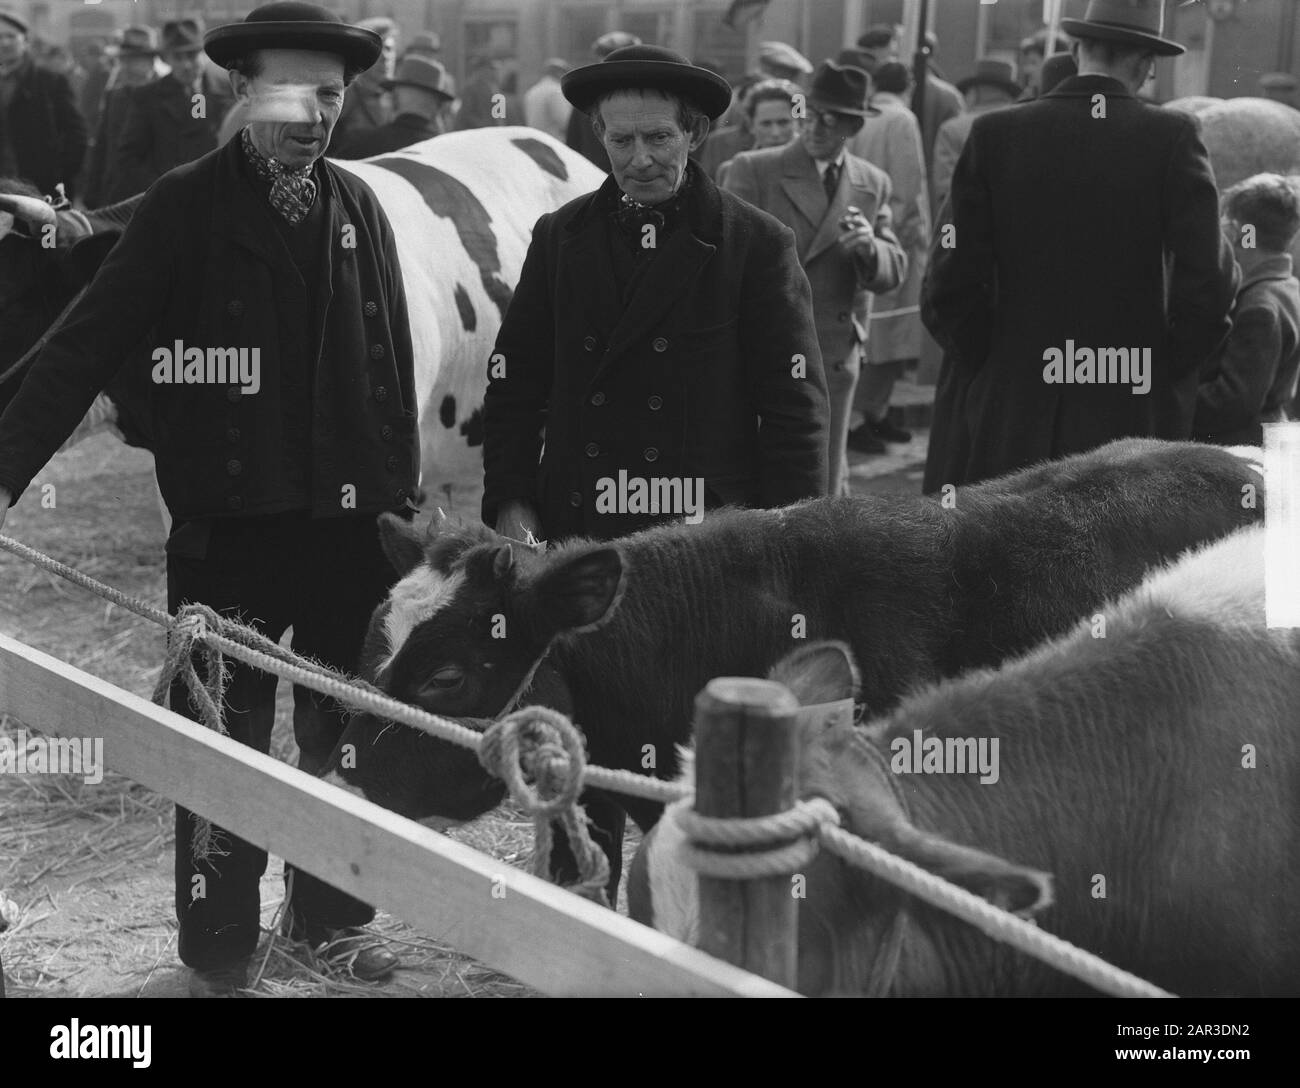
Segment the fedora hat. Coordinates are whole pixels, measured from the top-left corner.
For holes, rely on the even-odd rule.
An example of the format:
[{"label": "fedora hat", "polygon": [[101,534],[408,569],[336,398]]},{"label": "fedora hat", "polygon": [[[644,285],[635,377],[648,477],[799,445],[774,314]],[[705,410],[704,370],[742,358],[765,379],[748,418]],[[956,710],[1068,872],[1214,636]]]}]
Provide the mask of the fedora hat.
[{"label": "fedora hat", "polygon": [[1021,88],[1014,78],[1014,71],[1010,62],[988,58],[977,60],[975,72],[956,83],[958,89],[964,94],[973,86],[989,86],[1003,91],[1014,98],[1019,95]]},{"label": "fedora hat", "polygon": [[1061,30],[1076,38],[1107,41],[1144,46],[1157,55],[1172,56],[1184,54],[1186,50],[1184,46],[1162,36],[1164,27],[1164,0],[1091,0],[1082,19],[1065,18],[1060,21]]},{"label": "fedora hat", "polygon": [[146,25],[136,25],[127,27],[120,31],[116,41],[109,44],[104,51],[106,55],[119,58],[152,57],[158,54],[158,35],[154,28]]},{"label": "fedora hat", "polygon": [[433,93],[449,101],[456,96],[450,88],[450,79],[443,64],[419,54],[406,56],[398,63],[394,76],[390,79],[381,80],[381,86],[386,90],[390,90],[397,86],[413,87]]},{"label": "fedora hat", "polygon": [[243,22],[228,24],[215,28],[206,35],[203,45],[211,59],[221,67],[230,68],[250,52],[263,49],[283,49],[332,53],[342,57],[346,70],[353,74],[368,70],[379,57],[383,48],[383,39],[372,31],[345,23],[339,16],[322,7],[296,0],[281,0],[253,9]]},{"label": "fedora hat", "polygon": [[867,72],[855,66],[838,64],[828,60],[820,63],[813,74],[807,96],[808,105],[813,109],[864,117],[878,116],[880,111],[868,105],[868,96],[871,79]]},{"label": "fedora hat", "polygon": [[162,27],[160,51],[164,53],[171,52],[200,52],[203,48],[202,31],[197,21],[191,17],[165,21]]},{"label": "fedora hat", "polygon": [[689,62],[685,57],[668,49],[650,45],[633,45],[614,50],[602,60],[568,72],[561,78],[561,89],[567,100],[577,109],[587,111],[603,93],[623,89],[654,89],[678,94],[693,103],[712,120],[722,115],[731,105],[731,87],[724,78]]}]

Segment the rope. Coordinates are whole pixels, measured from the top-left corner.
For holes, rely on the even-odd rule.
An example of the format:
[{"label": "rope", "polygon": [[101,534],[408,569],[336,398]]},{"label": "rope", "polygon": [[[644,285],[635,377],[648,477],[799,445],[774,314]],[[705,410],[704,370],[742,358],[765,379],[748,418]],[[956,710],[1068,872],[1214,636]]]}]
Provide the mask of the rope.
[{"label": "rope", "polygon": [[[993,938],[1036,958],[1102,992],[1119,997],[1171,997],[1176,996],[1129,973],[952,883],[839,827],[839,814],[833,805],[823,797],[798,802],[794,809],[773,815],[748,819],[708,818],[686,809],[676,812],[677,820],[693,843],[678,856],[702,874],[741,880],[791,874],[816,855],[818,845],[858,868],[868,871],[922,900],[961,919]],[[791,848],[800,844],[787,843],[765,853],[717,854],[698,846],[754,847],[808,834],[816,836],[803,842],[810,848],[804,854]]]},{"label": "rope", "polygon": [[[154,696],[155,703],[177,674],[184,679],[206,723],[216,709],[219,723],[225,654],[357,708],[477,752],[484,767],[506,781],[516,802],[533,817],[539,833],[534,862],[545,871],[552,843],[549,819],[558,816],[568,833],[581,872],[579,893],[602,897],[609,864],[591,839],[575,797],[587,785],[667,804],[691,794],[686,787],[631,772],[587,765],[580,732],[561,714],[543,707],[521,709],[479,731],[397,701],[369,684],[295,654],[257,632],[202,605],[186,605],[174,617],[0,533],[0,547],[168,630],[168,654]],[[785,874],[812,860],[818,844],[855,866],[894,883],[919,899],[956,915],[992,937],[1114,996],[1170,997],[1175,996],[876,846],[840,829],[838,813],[828,801],[815,797],[786,812],[748,820],[706,818],[686,808],[676,813],[698,841],[715,845],[754,847],[780,843],[778,850],[761,853],[718,855],[693,847],[684,856],[710,867],[705,873],[739,879]],[[191,663],[196,642],[204,644],[207,680],[200,681]]]}]

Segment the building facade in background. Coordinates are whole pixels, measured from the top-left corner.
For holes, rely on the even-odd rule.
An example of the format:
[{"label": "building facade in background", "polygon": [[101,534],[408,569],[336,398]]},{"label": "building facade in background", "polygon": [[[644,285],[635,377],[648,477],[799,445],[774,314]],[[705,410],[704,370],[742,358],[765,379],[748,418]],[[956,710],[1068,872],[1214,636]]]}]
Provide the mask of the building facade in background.
[{"label": "building facade in background", "polygon": [[[899,23],[914,32],[920,0],[770,0],[759,16],[732,29],[723,24],[729,0],[317,0],[349,20],[387,14],[397,19],[407,34],[432,29],[443,38],[443,58],[459,83],[464,81],[472,53],[487,49],[502,58],[506,77],[522,92],[540,77],[545,58],[558,55],[578,64],[588,61],[590,43],[607,30],[624,29],[698,59],[711,59],[733,80],[755,60],[759,40],[784,40],[815,61],[835,54],[872,23]],[[1167,0],[1166,33],[1188,47],[1187,56],[1160,62],[1155,95],[1160,101],[1197,93],[1227,98],[1258,93],[1257,77],[1272,70],[1300,74],[1300,0],[1209,0],[1184,6],[1180,0]],[[199,14],[209,27],[244,17],[257,0],[105,0],[97,5],[75,0],[17,0],[15,7],[26,8],[34,33],[53,41],[69,43],[77,54],[93,41],[104,42],[116,28],[140,21],[156,24],[179,14]],[[1043,0],[931,0],[930,25],[939,38],[938,66],[950,80],[967,74],[982,55],[1016,62],[1018,41],[1043,26]],[[1082,16],[1088,0],[1064,0],[1064,16]]]}]

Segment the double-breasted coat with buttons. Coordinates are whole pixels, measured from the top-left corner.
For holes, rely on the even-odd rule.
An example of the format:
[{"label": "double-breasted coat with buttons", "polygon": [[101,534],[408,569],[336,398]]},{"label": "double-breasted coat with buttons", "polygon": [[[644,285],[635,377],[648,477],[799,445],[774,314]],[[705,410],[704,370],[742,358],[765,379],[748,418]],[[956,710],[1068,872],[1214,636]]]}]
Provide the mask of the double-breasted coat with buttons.
[{"label": "double-breasted coat with buttons", "polygon": [[626,308],[622,306],[614,275],[610,214],[620,194],[612,176],[595,191],[538,220],[519,283],[496,342],[485,405],[485,522],[493,526],[502,503],[518,499],[534,505],[548,539],[584,535],[608,539],[646,527],[663,517],[599,511],[596,500],[601,479],[703,479],[705,508],[726,504],[772,508],[827,493],[827,396],[807,277],[799,264],[793,232],[765,213],[721,190],[694,164],[690,186],[683,198],[682,221],[665,237]]},{"label": "double-breasted coat with buttons", "polygon": [[[278,513],[307,506],[316,517],[371,514],[404,506],[418,479],[418,439],[411,339],[403,283],[391,228],[374,194],[364,183],[321,159],[315,167],[323,213],[319,283],[305,284],[273,219],[272,209],[243,166],[240,140],[165,175],[150,190],[88,289],[44,348],[0,422],[0,481],[16,498],[74,429],[95,397],[123,366],[137,368],[130,385],[144,392],[161,493],[174,519]],[[238,384],[164,384],[153,381],[156,348],[174,349],[178,340],[187,348],[260,350],[260,390],[244,394]],[[310,469],[305,497],[284,452],[286,413],[310,413]],[[285,376],[311,375],[309,389]]]}]

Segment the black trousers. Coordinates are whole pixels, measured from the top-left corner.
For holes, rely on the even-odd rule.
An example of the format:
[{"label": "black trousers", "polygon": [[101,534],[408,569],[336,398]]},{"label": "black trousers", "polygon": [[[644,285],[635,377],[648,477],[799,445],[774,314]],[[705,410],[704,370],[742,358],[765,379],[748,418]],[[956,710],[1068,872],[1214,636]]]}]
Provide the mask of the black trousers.
[{"label": "black trousers", "polygon": [[[376,516],[366,515],[314,520],[304,513],[177,523],[167,545],[168,608],[173,614],[182,603],[202,602],[222,614],[236,616],[275,641],[292,625],[294,651],[336,668],[355,671],[371,613],[397,576],[380,549]],[[254,953],[260,930],[259,881],[267,865],[267,852],[213,825],[217,845],[226,852],[199,863],[192,855],[193,815],[176,806],[175,904],[179,926],[179,956],[186,965],[199,970],[217,968]],[[225,723],[231,738],[267,754],[274,724],[277,677],[228,658],[232,676],[227,692]],[[373,908],[286,864],[286,882],[293,872],[291,928],[295,936],[320,941],[326,928],[367,924],[374,916]],[[329,698],[295,685],[293,726],[300,753],[299,768],[315,775],[324,766],[344,727],[343,711]],[[171,709],[197,721],[183,684],[178,681],[170,689]]]}]

